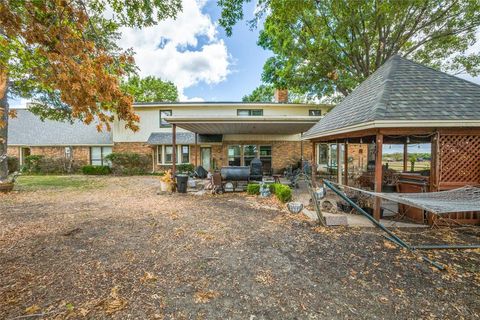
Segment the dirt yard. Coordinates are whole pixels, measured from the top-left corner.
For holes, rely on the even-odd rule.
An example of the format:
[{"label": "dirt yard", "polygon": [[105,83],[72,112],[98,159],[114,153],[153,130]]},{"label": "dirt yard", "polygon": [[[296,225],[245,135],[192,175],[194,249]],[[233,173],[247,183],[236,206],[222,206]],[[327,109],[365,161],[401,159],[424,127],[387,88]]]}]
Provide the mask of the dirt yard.
[{"label": "dirt yard", "polygon": [[[187,195],[156,195],[159,184],[157,177],[72,177],[47,179],[22,177],[17,192],[0,196],[0,319],[74,319],[78,318],[99,319],[344,319],[426,319],[443,318],[474,319],[480,317],[480,254],[478,250],[429,253],[430,257],[448,265],[448,271],[440,272],[390,244],[375,229],[326,229],[315,226],[301,217],[287,214],[272,200],[260,200],[242,195],[203,196]],[[436,234],[449,241],[459,241],[458,237],[480,238],[478,229],[470,228],[460,232],[430,231],[420,234],[427,240]],[[403,235],[414,239],[416,230],[406,230]]]}]

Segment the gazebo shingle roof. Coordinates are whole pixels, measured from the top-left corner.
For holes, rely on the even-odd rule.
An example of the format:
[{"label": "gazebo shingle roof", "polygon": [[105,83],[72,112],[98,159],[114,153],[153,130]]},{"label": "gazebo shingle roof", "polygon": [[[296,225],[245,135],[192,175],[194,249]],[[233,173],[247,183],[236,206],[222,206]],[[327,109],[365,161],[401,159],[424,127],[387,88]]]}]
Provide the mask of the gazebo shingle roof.
[{"label": "gazebo shingle roof", "polygon": [[361,84],[339,104],[304,135],[305,138],[313,138],[324,135],[329,132],[360,124],[376,121],[401,120],[431,121],[444,120],[480,120],[480,86],[470,82],[416,63],[396,55],[391,58]]}]

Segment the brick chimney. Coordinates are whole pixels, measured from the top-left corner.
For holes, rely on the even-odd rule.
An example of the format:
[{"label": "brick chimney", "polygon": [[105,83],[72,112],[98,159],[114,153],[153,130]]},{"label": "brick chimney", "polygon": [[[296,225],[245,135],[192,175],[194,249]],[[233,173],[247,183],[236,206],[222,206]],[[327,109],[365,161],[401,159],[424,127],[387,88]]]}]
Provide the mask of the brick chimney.
[{"label": "brick chimney", "polygon": [[274,94],[274,98],[276,103],[288,103],[288,89],[280,89],[276,88]]}]

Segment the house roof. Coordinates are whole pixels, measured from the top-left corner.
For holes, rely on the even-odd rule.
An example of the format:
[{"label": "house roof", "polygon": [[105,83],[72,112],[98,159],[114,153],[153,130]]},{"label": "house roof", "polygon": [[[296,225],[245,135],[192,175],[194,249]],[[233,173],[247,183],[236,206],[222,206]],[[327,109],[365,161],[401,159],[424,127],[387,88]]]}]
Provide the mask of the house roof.
[{"label": "house roof", "polygon": [[249,102],[219,101],[204,101],[200,102],[135,102],[133,106],[136,107],[187,107],[197,106],[195,107],[221,106],[246,107],[266,107],[270,106],[279,107],[306,106],[313,108],[330,108],[333,106],[328,104],[306,103],[288,103],[266,102]]},{"label": "house roof", "polygon": [[480,86],[476,84],[416,63],[396,55],[391,58],[361,84],[349,95],[303,136],[308,139],[370,128],[390,127],[441,126],[480,126]]},{"label": "house roof", "polygon": [[26,109],[16,109],[17,117],[9,120],[8,133],[8,145],[14,145],[37,146],[63,146],[86,145],[113,145],[112,132],[98,132],[95,125],[87,125],[79,121],[75,121],[72,125],[70,122],[63,122],[48,120],[43,121],[37,116]]},{"label": "house roof", "polygon": [[[148,137],[147,144],[155,145],[172,144],[172,133],[162,132],[154,132]],[[195,134],[192,132],[176,132],[176,144],[195,144]],[[198,135],[197,143],[221,143],[223,139],[223,135]]]}]

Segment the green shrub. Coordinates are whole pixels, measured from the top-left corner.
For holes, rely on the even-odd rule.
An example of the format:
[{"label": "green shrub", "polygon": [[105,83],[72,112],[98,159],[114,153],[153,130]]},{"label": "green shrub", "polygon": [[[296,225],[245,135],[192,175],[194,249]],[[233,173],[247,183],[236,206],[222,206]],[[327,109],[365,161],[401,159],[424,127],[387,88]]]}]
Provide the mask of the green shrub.
[{"label": "green shrub", "polygon": [[74,172],[78,172],[80,168],[75,162],[70,159],[67,159],[63,157],[49,158],[42,155],[31,155],[26,157],[22,168],[22,172],[30,174],[65,174]]},{"label": "green shrub", "polygon": [[292,198],[292,191],[290,187],[289,186],[277,183],[275,183],[270,185],[270,191],[271,193],[276,195],[279,200],[284,203],[290,201]]},{"label": "green shrub", "polygon": [[20,167],[19,160],[17,157],[12,157],[8,156],[7,159],[8,172],[11,173],[18,171],[19,171],[19,165]]},{"label": "green shrub", "polygon": [[190,163],[186,163],[184,164],[178,164],[177,167],[177,171],[180,173],[192,173],[194,170],[194,165]]},{"label": "green shrub", "polygon": [[138,175],[145,174],[149,172],[151,168],[151,158],[145,155],[140,154],[136,153],[131,153],[128,152],[124,153],[112,153],[105,157],[110,161],[112,165],[111,170],[114,174],[121,175]]},{"label": "green shrub", "polygon": [[260,194],[260,185],[258,184],[254,184],[252,183],[247,185],[247,194],[252,195],[256,195]]},{"label": "green shrub", "polygon": [[24,161],[24,165],[22,169],[22,171],[29,173],[40,173],[40,163],[44,156],[40,155],[30,155],[25,157]]},{"label": "green shrub", "polygon": [[86,175],[107,175],[111,173],[110,167],[106,166],[86,165],[82,167],[82,173]]},{"label": "green shrub", "polygon": [[280,185],[275,188],[275,193],[277,197],[281,202],[285,203],[291,200],[292,198],[292,191],[290,187],[285,185]]}]

